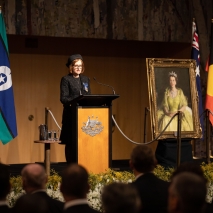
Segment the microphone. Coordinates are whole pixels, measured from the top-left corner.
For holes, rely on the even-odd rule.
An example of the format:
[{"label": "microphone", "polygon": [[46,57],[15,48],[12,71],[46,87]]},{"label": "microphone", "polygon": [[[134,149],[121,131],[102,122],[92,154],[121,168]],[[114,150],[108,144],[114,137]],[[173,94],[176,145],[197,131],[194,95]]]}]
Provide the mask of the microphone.
[{"label": "microphone", "polygon": [[94,76],[93,78],[98,84],[112,88],[113,92],[114,96],[115,95],[115,91],[113,87],[109,85],[98,82]]}]

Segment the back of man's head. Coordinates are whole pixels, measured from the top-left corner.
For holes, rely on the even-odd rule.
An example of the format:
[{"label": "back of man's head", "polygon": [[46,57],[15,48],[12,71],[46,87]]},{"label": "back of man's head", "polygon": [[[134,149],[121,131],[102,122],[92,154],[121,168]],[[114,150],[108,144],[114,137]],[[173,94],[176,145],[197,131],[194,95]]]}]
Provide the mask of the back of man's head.
[{"label": "back of man's head", "polygon": [[180,164],[172,174],[171,179],[172,179],[177,175],[183,172],[190,172],[199,176],[204,179],[204,180],[207,184],[207,180],[205,176],[204,177],[204,173],[200,165],[196,163],[192,162],[184,162]]},{"label": "back of man's head", "polygon": [[127,213],[132,212],[130,213],[135,213],[139,212],[141,206],[141,202],[140,198],[136,189],[133,185],[122,183],[113,183],[105,186],[103,190],[102,196],[102,200],[104,211],[106,213]]},{"label": "back of man's head", "polygon": [[179,174],[178,174],[173,178],[170,186],[169,189],[168,209],[170,213],[178,212],[185,213],[200,213],[202,212],[205,205],[205,201],[207,190],[206,184],[205,180],[201,177],[197,175],[190,172],[183,172]]},{"label": "back of man's head", "polygon": [[8,166],[1,163],[0,164],[0,200],[5,200],[7,195],[10,191],[10,174]]},{"label": "back of man's head", "polygon": [[138,172],[143,173],[149,172],[153,170],[156,164],[156,159],[152,150],[149,146],[143,145],[137,145],[133,150],[131,154],[130,165],[130,166]]},{"label": "back of man's head", "polygon": [[35,164],[29,164],[23,168],[22,172],[21,172],[23,183],[23,188],[27,193],[31,193],[36,190],[43,189],[45,189],[45,187],[47,180],[47,176],[44,167],[39,164],[33,163]]},{"label": "back of man's head", "polygon": [[65,200],[66,200],[67,197],[72,197],[73,199],[77,199],[86,198],[86,194],[87,194],[89,190],[88,177],[89,176],[88,173],[84,167],[80,165],[76,164],[73,163],[73,164],[68,165],[66,169],[62,172],[62,176],[61,191],[64,196]]}]

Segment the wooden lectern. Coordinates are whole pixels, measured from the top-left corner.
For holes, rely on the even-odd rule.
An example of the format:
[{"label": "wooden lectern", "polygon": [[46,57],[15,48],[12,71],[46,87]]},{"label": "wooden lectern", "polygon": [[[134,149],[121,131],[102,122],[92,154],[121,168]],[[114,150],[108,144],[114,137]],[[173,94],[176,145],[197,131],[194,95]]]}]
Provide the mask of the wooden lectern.
[{"label": "wooden lectern", "polygon": [[72,141],[76,146],[73,151],[73,155],[76,155],[76,162],[86,168],[88,172],[97,173],[103,172],[111,166],[112,160],[112,101],[120,96],[118,95],[80,95],[80,96],[71,101],[72,119],[72,129],[69,131],[72,131]]}]

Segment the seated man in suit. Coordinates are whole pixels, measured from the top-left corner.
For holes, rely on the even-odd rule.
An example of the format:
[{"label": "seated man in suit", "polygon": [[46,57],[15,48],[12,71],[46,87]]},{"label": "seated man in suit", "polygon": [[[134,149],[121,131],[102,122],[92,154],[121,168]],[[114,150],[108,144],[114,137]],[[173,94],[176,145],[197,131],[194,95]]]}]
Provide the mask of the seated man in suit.
[{"label": "seated man in suit", "polygon": [[205,206],[205,200],[207,191],[206,182],[203,178],[197,175],[190,172],[181,172],[173,177],[171,184],[169,188],[168,209],[169,213],[200,213],[204,212]]},{"label": "seated man in suit", "polygon": [[63,209],[64,203],[58,200],[54,199],[53,199],[46,193],[46,189],[47,177],[44,167],[39,164],[33,163],[35,164],[29,164],[23,168],[22,173],[21,171],[23,185],[23,189],[25,190],[27,194],[31,194],[35,193],[39,196],[43,198],[48,204],[49,211],[53,213],[59,213],[63,212]]},{"label": "seated man in suit", "polygon": [[38,193],[33,193],[35,194],[26,194],[18,198],[13,208],[11,213],[51,213],[51,211],[49,209],[47,201],[41,197]]},{"label": "seated man in suit", "polygon": [[70,164],[62,173],[62,176],[61,191],[63,195],[66,202],[64,208],[64,212],[69,213],[67,212],[78,213],[97,213],[99,212],[93,209],[89,206],[86,197],[87,199],[87,194],[89,190],[88,175],[89,177],[88,173],[85,168],[77,164],[72,163],[74,164]]},{"label": "seated man in suit", "polygon": [[166,213],[167,211],[167,204],[168,192],[169,182],[164,181],[160,179],[153,174],[153,171],[157,163],[156,159],[152,150],[149,146],[145,145],[137,145],[133,150],[131,154],[130,161],[130,166],[136,178],[136,180],[132,183],[137,189],[139,193],[141,199],[142,207],[141,212],[146,213]]},{"label": "seated man in suit", "polygon": [[102,195],[102,201],[104,212],[105,213],[138,213],[140,209],[141,205],[141,203],[140,198],[136,189],[132,185],[123,183],[111,183],[113,184],[106,185],[103,190]]},{"label": "seated man in suit", "polygon": [[11,188],[10,181],[10,173],[7,165],[5,165],[1,163],[0,164],[0,211],[1,213],[5,213],[9,212],[9,208],[6,201],[6,197],[9,193]]}]

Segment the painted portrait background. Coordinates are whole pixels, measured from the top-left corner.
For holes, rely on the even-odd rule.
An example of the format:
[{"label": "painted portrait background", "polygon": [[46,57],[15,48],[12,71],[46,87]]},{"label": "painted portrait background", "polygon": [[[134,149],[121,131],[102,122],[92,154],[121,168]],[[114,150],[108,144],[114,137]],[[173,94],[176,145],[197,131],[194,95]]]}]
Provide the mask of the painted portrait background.
[{"label": "painted portrait background", "polygon": [[188,102],[188,106],[192,109],[191,94],[190,83],[189,70],[188,68],[184,68],[168,67],[169,68],[161,67],[155,67],[155,77],[156,95],[157,107],[160,107],[161,104],[163,99],[164,93],[166,89],[166,88],[170,86],[169,81],[169,72],[173,72],[172,71],[176,73],[178,78],[178,83],[177,81],[176,87],[182,89],[184,94],[186,97]]}]

